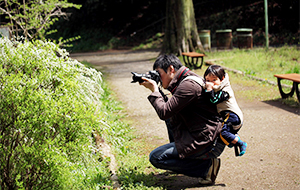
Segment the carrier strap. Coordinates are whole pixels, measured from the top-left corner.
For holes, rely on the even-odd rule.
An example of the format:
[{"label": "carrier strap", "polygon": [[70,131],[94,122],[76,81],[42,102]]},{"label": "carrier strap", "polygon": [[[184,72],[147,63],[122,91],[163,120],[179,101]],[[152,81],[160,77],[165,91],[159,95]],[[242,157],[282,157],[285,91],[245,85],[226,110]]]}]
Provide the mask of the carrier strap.
[{"label": "carrier strap", "polygon": [[[222,123],[222,129],[225,123],[228,119],[230,115],[230,113],[228,113],[227,112],[226,117]],[[231,144],[227,141],[225,139],[221,134],[220,132],[220,137],[223,142],[227,145]]]}]

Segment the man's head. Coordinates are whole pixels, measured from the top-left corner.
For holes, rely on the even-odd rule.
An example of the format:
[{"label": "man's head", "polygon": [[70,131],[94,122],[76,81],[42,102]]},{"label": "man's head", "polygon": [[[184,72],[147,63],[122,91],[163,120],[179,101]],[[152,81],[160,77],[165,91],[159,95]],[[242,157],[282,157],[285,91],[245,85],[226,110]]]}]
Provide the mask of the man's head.
[{"label": "man's head", "polygon": [[181,66],[183,66],[179,59],[175,55],[171,54],[169,55],[160,55],[156,60],[153,66],[153,70],[156,70],[158,67],[162,69],[167,73],[167,70],[170,66],[171,64],[174,68],[176,72]]},{"label": "man's head", "polygon": [[157,70],[160,75],[161,81],[163,88],[167,88],[170,82],[174,77],[175,74],[179,68],[183,66],[179,59],[174,55],[172,54],[170,55],[160,55],[156,60],[153,66],[153,70]]}]

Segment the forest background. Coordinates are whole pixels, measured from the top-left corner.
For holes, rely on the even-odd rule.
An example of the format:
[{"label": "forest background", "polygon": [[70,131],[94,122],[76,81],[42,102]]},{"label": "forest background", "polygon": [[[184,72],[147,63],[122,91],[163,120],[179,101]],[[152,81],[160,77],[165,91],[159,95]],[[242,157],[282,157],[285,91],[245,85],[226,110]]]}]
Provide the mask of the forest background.
[{"label": "forest background", "polygon": [[[165,28],[166,6],[166,2],[158,0],[140,0],[136,1],[132,0],[68,0],[72,3],[82,5],[81,9],[74,9],[66,10],[71,14],[68,20],[62,19],[54,25],[58,32],[54,34],[50,38],[57,39],[62,36],[66,39],[78,36],[82,37],[73,43],[73,47],[67,48],[71,52],[96,51],[110,49],[122,49],[148,43],[147,48],[158,48],[162,41]],[[237,28],[249,28],[253,29],[253,46],[261,46],[265,45],[265,16],[264,1],[254,0],[245,0],[241,1],[233,0],[194,0],[194,8],[197,25],[199,30],[210,30],[212,47],[216,46],[215,30],[232,29],[233,33],[233,43],[236,43],[235,32]],[[300,33],[299,20],[299,0],[268,0],[269,37],[270,46],[293,45],[299,45],[299,37]]]}]

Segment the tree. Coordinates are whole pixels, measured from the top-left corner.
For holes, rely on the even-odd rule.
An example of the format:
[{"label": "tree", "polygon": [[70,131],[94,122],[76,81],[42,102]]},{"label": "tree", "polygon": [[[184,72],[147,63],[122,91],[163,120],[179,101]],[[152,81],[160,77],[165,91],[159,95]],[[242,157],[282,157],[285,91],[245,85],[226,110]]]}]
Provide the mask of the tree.
[{"label": "tree", "polygon": [[194,51],[198,49],[204,53],[204,50],[199,37],[196,24],[193,4],[193,0],[167,0],[166,13],[166,21],[165,34],[161,53],[174,53],[179,55],[183,52],[189,52]]},{"label": "tree", "polygon": [[37,39],[37,38],[44,39],[47,34],[47,30],[57,21],[58,21],[58,17],[67,17],[67,13],[62,11],[64,9],[73,7],[78,9],[82,6],[70,3],[66,0],[0,0],[0,14],[4,14],[9,21],[8,25],[11,29],[12,35],[18,36],[20,31],[26,40]]}]

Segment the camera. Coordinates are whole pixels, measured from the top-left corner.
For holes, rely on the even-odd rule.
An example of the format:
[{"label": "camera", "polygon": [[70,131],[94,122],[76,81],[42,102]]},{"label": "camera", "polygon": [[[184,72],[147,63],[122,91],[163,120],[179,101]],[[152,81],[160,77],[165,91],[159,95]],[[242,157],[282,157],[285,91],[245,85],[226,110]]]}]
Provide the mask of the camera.
[{"label": "camera", "polygon": [[134,81],[130,82],[133,83],[137,82],[141,83],[145,80],[142,79],[142,77],[154,80],[155,82],[156,80],[157,85],[160,81],[160,76],[158,72],[154,70],[152,71],[150,71],[146,74],[139,74],[135,72],[130,72],[133,74],[132,79]]}]

